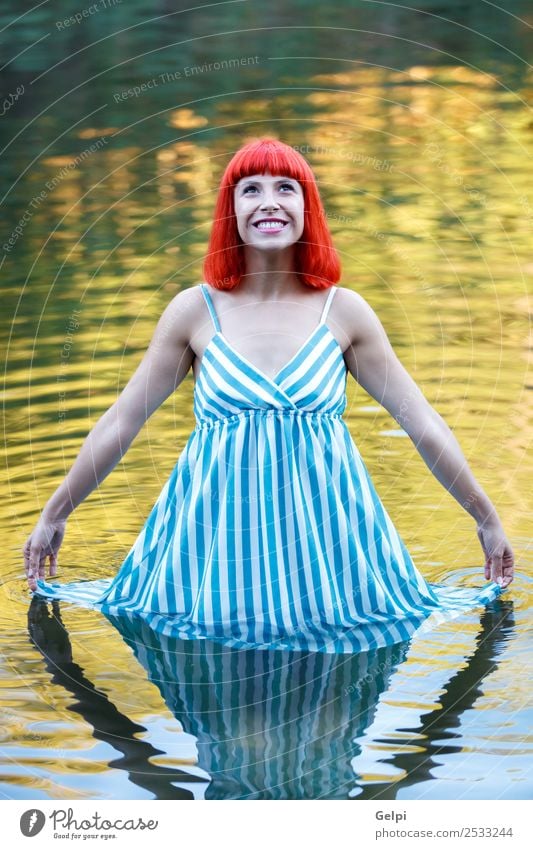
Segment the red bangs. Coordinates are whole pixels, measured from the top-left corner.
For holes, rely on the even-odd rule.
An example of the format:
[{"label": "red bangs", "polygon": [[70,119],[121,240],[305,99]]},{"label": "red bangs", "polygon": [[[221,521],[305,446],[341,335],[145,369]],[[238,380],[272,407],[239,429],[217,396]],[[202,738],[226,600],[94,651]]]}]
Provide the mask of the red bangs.
[{"label": "red bangs", "polygon": [[275,176],[281,175],[290,177],[303,183],[316,181],[309,165],[302,155],[293,148],[274,139],[264,138],[257,141],[250,142],[241,148],[234,156],[227,167],[222,180],[222,186],[230,183],[234,185],[242,178],[255,174],[263,174],[268,172]]},{"label": "red bangs", "polygon": [[267,137],[249,142],[237,151],[226,168],[222,177],[214,213],[214,219],[203,269],[204,279],[214,287],[220,289],[233,289],[238,285],[245,270],[243,244],[238,232],[234,208],[234,188],[240,179],[255,174],[269,173],[275,176],[286,176],[296,180],[301,184],[304,200],[304,228],[301,238],[296,244],[296,271],[303,283],[314,289],[326,289],[338,282],[341,274],[340,262],[332,241],[314,174],[310,166],[301,154],[293,148],[273,138]]}]

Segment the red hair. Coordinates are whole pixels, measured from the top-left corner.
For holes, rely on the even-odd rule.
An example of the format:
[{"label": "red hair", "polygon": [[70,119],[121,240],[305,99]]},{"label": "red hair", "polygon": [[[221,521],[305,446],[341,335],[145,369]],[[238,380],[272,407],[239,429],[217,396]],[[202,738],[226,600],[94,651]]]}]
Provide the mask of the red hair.
[{"label": "red hair", "polygon": [[265,137],[249,142],[238,150],[228,164],[222,177],[214,213],[214,219],[203,269],[204,279],[217,289],[231,290],[239,284],[245,271],[243,243],[238,232],[234,206],[234,188],[239,180],[254,174],[264,174],[268,172],[274,176],[287,176],[299,182],[302,188],[304,203],[304,226],[302,235],[295,246],[296,270],[301,281],[311,288],[325,289],[337,283],[341,274],[340,261],[333,245],[314,174],[309,164],[297,150],[274,138]]}]

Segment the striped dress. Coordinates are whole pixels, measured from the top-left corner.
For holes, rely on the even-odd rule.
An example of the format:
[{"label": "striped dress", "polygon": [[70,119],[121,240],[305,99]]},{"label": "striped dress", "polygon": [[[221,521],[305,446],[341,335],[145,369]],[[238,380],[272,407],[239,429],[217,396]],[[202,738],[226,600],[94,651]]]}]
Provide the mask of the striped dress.
[{"label": "striped dress", "polygon": [[223,334],[206,284],[200,285],[215,329],[205,350],[194,390],[195,428],[132,547],[114,578],[61,585],[38,580],[38,595],[70,601],[114,615],[123,612],[139,616],[160,633],[183,638],[209,638],[234,646],[349,652],[403,640],[430,615],[432,623],[493,600],[502,590],[493,581],[482,588],[452,587],[427,583],[420,574],[379,498],[342,415],[345,409],[347,370],[341,347],[325,321],[336,289],[329,289],[319,323],[297,352],[272,379],[236,351]]}]

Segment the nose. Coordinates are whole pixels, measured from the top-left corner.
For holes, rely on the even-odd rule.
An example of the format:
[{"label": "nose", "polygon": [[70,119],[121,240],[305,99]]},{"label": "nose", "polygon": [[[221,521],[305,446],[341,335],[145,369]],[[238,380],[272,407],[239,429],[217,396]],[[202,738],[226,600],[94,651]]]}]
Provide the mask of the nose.
[{"label": "nose", "polygon": [[279,209],[279,204],[273,195],[272,190],[266,189],[264,193],[262,202],[260,206],[261,210],[266,210]]}]

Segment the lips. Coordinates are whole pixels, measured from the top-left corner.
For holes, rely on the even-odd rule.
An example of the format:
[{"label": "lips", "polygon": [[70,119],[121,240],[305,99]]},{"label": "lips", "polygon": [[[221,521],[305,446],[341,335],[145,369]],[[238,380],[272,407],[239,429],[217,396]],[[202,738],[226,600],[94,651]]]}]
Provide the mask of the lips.
[{"label": "lips", "polygon": [[262,232],[278,232],[282,230],[288,223],[288,222],[282,219],[272,218],[267,219],[261,219],[255,222],[253,222],[253,226],[257,229]]}]

